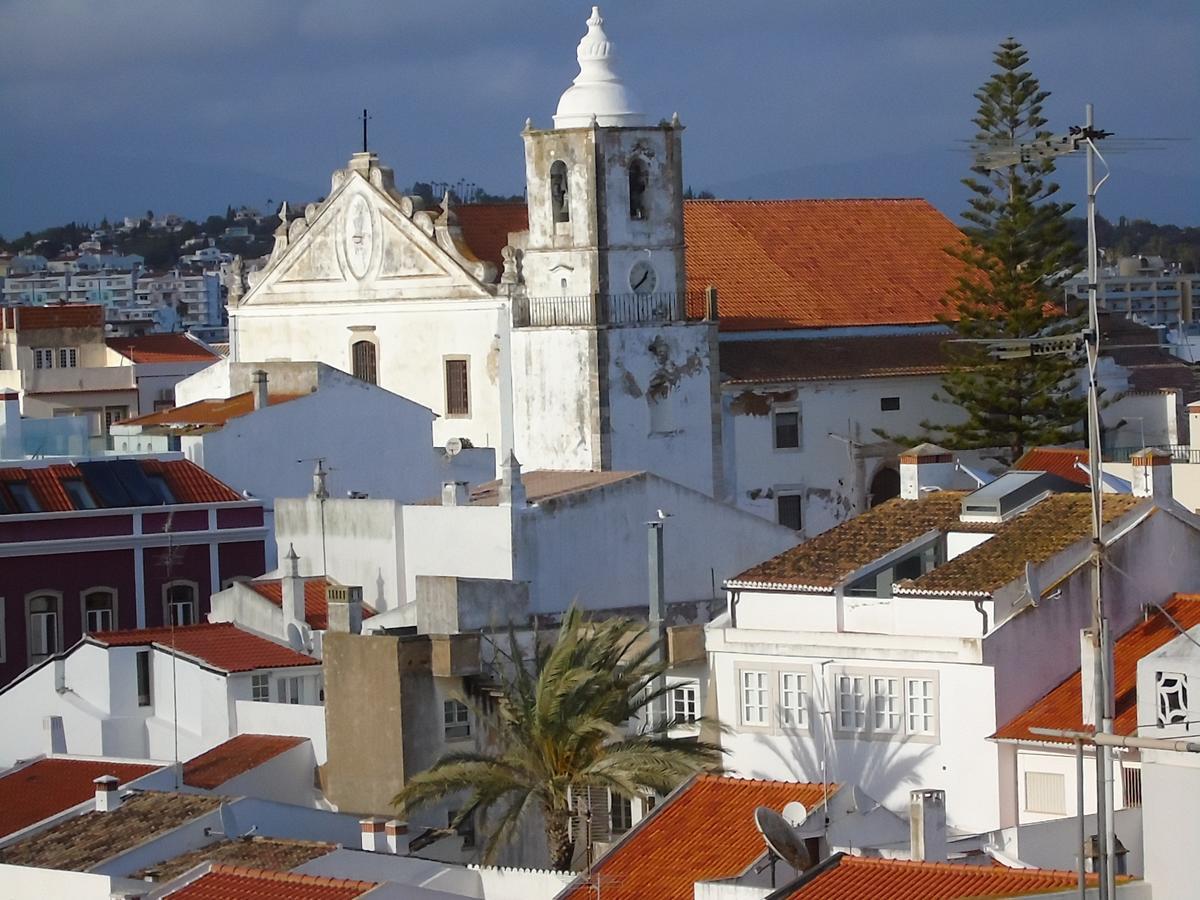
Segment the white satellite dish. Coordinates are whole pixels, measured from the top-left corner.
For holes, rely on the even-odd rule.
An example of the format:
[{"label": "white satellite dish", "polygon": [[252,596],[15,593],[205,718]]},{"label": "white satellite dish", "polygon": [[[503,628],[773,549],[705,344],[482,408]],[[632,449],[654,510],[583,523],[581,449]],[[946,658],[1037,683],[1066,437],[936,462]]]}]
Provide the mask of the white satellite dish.
[{"label": "white satellite dish", "polygon": [[799,828],[807,819],[809,812],[805,806],[798,801],[792,801],[783,806],[782,815],[785,821],[794,828]]},{"label": "white satellite dish", "polygon": [[797,872],[802,872],[810,866],[811,860],[803,840],[794,828],[783,815],[767,807],[760,806],[755,809],[754,816],[756,826],[762,835],[768,849]]},{"label": "white satellite dish", "polygon": [[450,438],[445,445],[445,449],[448,456],[453,457],[459,454],[463,449],[463,442],[461,438]]}]

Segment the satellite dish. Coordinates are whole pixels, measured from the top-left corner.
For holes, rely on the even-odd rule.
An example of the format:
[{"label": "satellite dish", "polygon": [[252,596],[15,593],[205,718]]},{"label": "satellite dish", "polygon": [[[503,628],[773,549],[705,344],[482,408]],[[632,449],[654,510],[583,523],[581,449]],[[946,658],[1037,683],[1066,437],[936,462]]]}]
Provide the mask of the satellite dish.
[{"label": "satellite dish", "polygon": [[812,863],[805,844],[791,824],[779,813],[767,807],[760,806],[755,809],[754,816],[755,824],[770,851],[798,872],[804,871]]},{"label": "satellite dish", "polygon": [[782,815],[785,821],[794,828],[799,828],[806,820],[809,814],[807,808],[801,803],[797,801],[791,801],[785,805],[782,811]]},{"label": "satellite dish", "polygon": [[463,448],[463,442],[461,438],[450,438],[445,445],[445,449],[448,456],[453,457],[459,454]]}]

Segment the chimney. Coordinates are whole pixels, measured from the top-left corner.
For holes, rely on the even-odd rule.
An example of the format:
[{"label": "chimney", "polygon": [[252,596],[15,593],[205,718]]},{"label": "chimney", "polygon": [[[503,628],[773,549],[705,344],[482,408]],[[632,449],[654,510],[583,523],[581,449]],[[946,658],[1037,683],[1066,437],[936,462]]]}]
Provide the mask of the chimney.
[{"label": "chimney", "polygon": [[44,716],[43,721],[43,728],[45,733],[47,754],[63,754],[67,752],[63,719],[59,716]]},{"label": "chimney", "polygon": [[254,401],[254,409],[257,410],[267,407],[269,403],[268,394],[268,375],[265,370],[259,369],[252,373]]},{"label": "chimney", "polygon": [[465,506],[469,505],[469,484],[466,482],[444,482],[442,486],[442,505],[447,507],[458,506]]},{"label": "chimney", "polygon": [[1082,724],[1087,728],[1094,728],[1097,721],[1095,713],[1096,657],[1095,647],[1093,641],[1093,630],[1084,628],[1080,633],[1080,659]]},{"label": "chimney", "polygon": [[0,458],[11,459],[19,459],[24,457],[21,415],[19,397],[19,393],[0,389]]},{"label": "chimney", "polygon": [[332,632],[357,634],[361,633],[362,613],[362,588],[339,585],[327,584],[327,631]]},{"label": "chimney", "polygon": [[408,830],[406,823],[393,819],[386,822],[385,827],[385,834],[387,850],[395,855],[407,850],[408,842],[406,837]]},{"label": "chimney", "polygon": [[387,852],[388,848],[385,833],[385,819],[378,817],[371,817],[360,820],[362,850],[372,852]]},{"label": "chimney", "polygon": [[96,812],[103,813],[114,811],[120,807],[122,802],[119,792],[119,779],[113,775],[104,775],[92,780],[96,786],[95,793],[95,806]]},{"label": "chimney", "polygon": [[902,453],[899,458],[901,487],[901,498],[908,500],[919,500],[931,489],[946,489],[950,487],[954,478],[955,468],[953,456],[950,451],[930,443],[923,443]]},{"label": "chimney", "polygon": [[523,508],[526,504],[526,495],[521,472],[521,465],[511,450],[501,467],[501,484],[499,490],[499,505]]},{"label": "chimney", "polygon": [[715,322],[719,320],[719,313],[717,289],[714,285],[708,285],[705,291],[705,320]]},{"label": "chimney", "polygon": [[945,791],[934,789],[923,789],[910,792],[910,856],[913,861],[944,862],[948,860],[945,805]]},{"label": "chimney", "polygon": [[1132,468],[1132,492],[1135,497],[1152,498],[1158,506],[1171,502],[1173,492],[1172,481],[1172,455],[1166,451],[1154,448],[1147,448],[1138,451],[1131,456],[1130,460]]},{"label": "chimney", "polygon": [[282,606],[285,634],[290,625],[302,626],[306,623],[305,606],[305,581],[299,574],[299,558],[294,549],[294,545],[289,544],[289,550],[285,557],[285,571],[281,580],[282,592]]}]

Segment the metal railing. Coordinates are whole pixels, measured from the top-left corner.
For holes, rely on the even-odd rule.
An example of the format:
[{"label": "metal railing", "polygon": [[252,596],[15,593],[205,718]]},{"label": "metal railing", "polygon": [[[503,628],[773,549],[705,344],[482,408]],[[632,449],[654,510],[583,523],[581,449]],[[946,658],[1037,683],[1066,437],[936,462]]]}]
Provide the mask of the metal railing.
[{"label": "metal railing", "polygon": [[[514,298],[513,318],[515,327],[594,325],[629,325],[686,321],[688,317],[688,294],[673,292],[623,293],[522,297]],[[698,302],[696,308],[703,309],[703,293],[699,291],[694,299]]]},{"label": "metal railing", "polygon": [[1143,449],[1156,449],[1165,451],[1171,454],[1173,461],[1200,464],[1200,449],[1193,449],[1190,445],[1170,444],[1152,444],[1145,448],[1137,446],[1106,448],[1103,452],[1102,457],[1106,462],[1129,463],[1132,455]]}]

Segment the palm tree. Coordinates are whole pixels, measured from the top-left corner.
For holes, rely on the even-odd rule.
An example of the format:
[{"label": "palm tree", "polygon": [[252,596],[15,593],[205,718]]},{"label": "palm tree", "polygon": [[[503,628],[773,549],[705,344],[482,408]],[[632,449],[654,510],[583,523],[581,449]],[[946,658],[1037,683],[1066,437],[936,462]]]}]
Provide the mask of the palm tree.
[{"label": "palm tree", "polygon": [[689,776],[717,767],[722,751],[712,743],[668,737],[671,720],[633,730],[628,726],[667,691],[660,680],[668,665],[655,659],[654,644],[637,649],[647,631],[622,618],[587,624],[574,605],[565,615],[555,643],[535,646],[533,660],[526,660],[511,629],[501,680],[496,751],[447,753],[429,770],[412,777],[393,802],[410,811],[461,791],[469,791],[469,799],[454,823],[455,827],[478,810],[483,818],[498,810],[484,853],[485,862],[493,861],[499,848],[513,837],[523,819],[531,812],[541,811],[552,866],[560,870],[569,869],[574,852],[570,796],[589,787],[606,787],[625,797],[668,792]]}]

